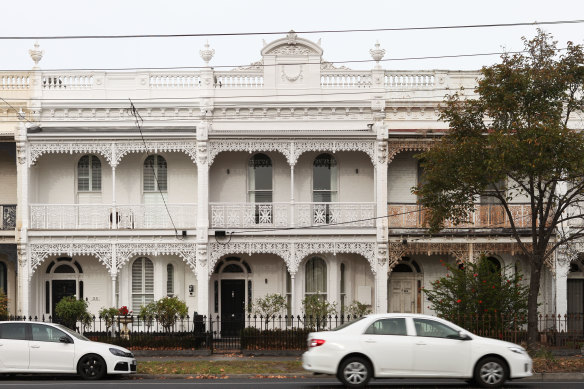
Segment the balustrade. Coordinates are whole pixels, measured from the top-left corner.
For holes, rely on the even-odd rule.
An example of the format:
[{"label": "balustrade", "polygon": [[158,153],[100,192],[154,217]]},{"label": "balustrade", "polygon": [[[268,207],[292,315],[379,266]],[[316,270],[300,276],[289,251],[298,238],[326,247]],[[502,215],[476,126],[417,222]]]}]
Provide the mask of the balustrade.
[{"label": "balustrade", "polygon": [[386,72],[384,79],[384,86],[391,88],[412,88],[435,87],[435,77],[433,73],[429,73],[395,72]]},{"label": "balustrade", "polygon": [[0,74],[0,90],[24,90],[30,88],[30,76],[27,74]]},{"label": "balustrade", "polygon": [[0,213],[1,217],[0,222],[0,230],[14,230],[16,226],[16,205],[0,205]]},{"label": "balustrade", "polygon": [[84,89],[91,89],[94,83],[94,79],[93,75],[89,74],[80,74],[76,73],[66,74],[52,74],[48,73],[42,75],[42,85],[43,89],[67,89],[71,90]]},{"label": "balustrade", "polygon": [[372,83],[371,78],[371,72],[367,71],[321,71],[321,88],[370,88]]},{"label": "balustrade", "polygon": [[201,84],[201,78],[199,74],[195,73],[174,73],[176,74],[151,73],[149,77],[150,88],[182,89],[193,88],[199,88]]},{"label": "balustrade", "polygon": [[[446,221],[445,228],[510,228],[511,226],[509,219],[502,205],[494,204],[475,204],[474,211],[469,214],[465,222],[455,225],[451,221]],[[419,204],[400,204],[390,203],[388,206],[388,228],[426,228],[427,215],[426,211]],[[524,228],[529,227],[531,220],[530,204],[511,204],[509,206],[516,228]]]},{"label": "balustrade", "polygon": [[263,88],[264,82],[263,72],[256,73],[228,72],[215,72],[216,82],[216,88]]},{"label": "balustrade", "polygon": [[325,226],[337,228],[375,227],[375,203],[297,203],[293,205],[289,203],[210,203],[211,228],[242,228],[289,227],[293,226],[289,217],[291,208],[294,207],[294,225],[298,227],[319,226]]},{"label": "balustrade", "polygon": [[138,205],[84,204],[32,204],[30,208],[30,223],[31,229],[90,229],[176,229],[196,228],[196,204]]}]

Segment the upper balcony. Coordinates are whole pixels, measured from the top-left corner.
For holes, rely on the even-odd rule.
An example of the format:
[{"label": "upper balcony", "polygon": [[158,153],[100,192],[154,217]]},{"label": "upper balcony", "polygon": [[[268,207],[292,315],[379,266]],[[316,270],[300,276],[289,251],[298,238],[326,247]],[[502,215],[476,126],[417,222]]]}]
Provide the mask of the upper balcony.
[{"label": "upper balcony", "polygon": [[[492,204],[475,204],[474,211],[469,214],[466,222],[456,225],[448,221],[446,222],[445,227],[451,229],[467,229],[471,228],[502,229],[511,227],[510,221],[502,205]],[[391,203],[388,206],[388,227],[391,229],[420,229],[427,228],[426,221],[426,211],[418,204],[405,203],[401,204]],[[516,228],[530,228],[531,216],[530,204],[511,204],[509,207],[512,214],[514,223]]]},{"label": "upper balcony", "polygon": [[30,209],[30,228],[34,230],[98,230],[121,229],[196,229],[196,214],[197,204],[123,205],[101,204],[31,204]]},{"label": "upper balcony", "polygon": [[210,203],[209,207],[210,215],[210,227],[214,229],[272,229],[298,227],[344,228],[348,229],[363,228],[375,228],[375,203],[371,202],[362,203],[352,202],[333,203],[311,202],[298,202],[296,203]]}]

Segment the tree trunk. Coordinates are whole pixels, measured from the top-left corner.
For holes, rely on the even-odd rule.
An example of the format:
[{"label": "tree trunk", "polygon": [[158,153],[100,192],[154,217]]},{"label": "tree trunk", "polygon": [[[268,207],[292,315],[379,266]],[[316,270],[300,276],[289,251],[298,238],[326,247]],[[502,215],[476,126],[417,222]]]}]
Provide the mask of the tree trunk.
[{"label": "tree trunk", "polygon": [[541,280],[541,269],[543,265],[543,261],[541,256],[535,255],[531,259],[530,282],[528,296],[528,315],[527,338],[527,345],[529,350],[533,350],[536,349],[539,342],[538,321],[538,296]]}]

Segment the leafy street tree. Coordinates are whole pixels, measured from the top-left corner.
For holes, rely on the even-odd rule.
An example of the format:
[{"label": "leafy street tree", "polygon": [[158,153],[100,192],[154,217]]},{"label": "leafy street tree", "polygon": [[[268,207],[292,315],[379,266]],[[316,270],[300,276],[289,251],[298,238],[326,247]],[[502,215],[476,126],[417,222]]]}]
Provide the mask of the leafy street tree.
[{"label": "leafy street tree", "polygon": [[[537,300],[543,267],[559,246],[583,237],[584,216],[581,202],[584,198],[584,135],[574,126],[583,109],[584,55],[582,47],[569,42],[565,50],[559,50],[549,34],[540,30],[532,40],[524,39],[525,53],[501,55],[501,63],[482,68],[476,89],[477,98],[464,98],[464,92],[458,92],[446,97],[444,105],[441,109],[441,119],[449,123],[449,131],[429,150],[421,154],[421,165],[424,170],[423,183],[414,190],[423,206],[428,209],[428,222],[431,233],[444,229],[446,219],[456,224],[463,223],[474,209],[474,203],[479,196],[487,196],[502,208],[510,224],[510,232],[530,264],[530,287],[528,299],[528,347],[535,347],[537,340]],[[529,203],[530,211],[528,217],[513,215],[511,206],[514,200]]]},{"label": "leafy street tree", "polygon": [[[526,323],[528,287],[523,284],[521,274],[512,270],[509,266],[503,269],[498,268],[483,255],[476,263],[468,263],[463,267],[442,262],[447,269],[447,275],[431,283],[432,288],[425,291],[432,308],[437,314],[471,331],[478,329],[484,334],[498,335],[503,331],[516,330]],[[481,323],[489,323],[492,328],[482,328]]]}]

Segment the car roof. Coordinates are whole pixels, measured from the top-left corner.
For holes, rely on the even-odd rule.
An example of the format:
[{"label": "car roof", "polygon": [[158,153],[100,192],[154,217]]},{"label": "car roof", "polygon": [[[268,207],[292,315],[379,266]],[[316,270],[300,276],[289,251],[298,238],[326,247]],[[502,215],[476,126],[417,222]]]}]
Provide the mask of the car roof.
[{"label": "car roof", "polygon": [[376,314],[372,314],[366,315],[366,317],[371,318],[377,318],[398,317],[403,317],[420,318],[435,319],[439,319],[439,318],[435,316],[422,314],[402,313],[378,313]]}]

